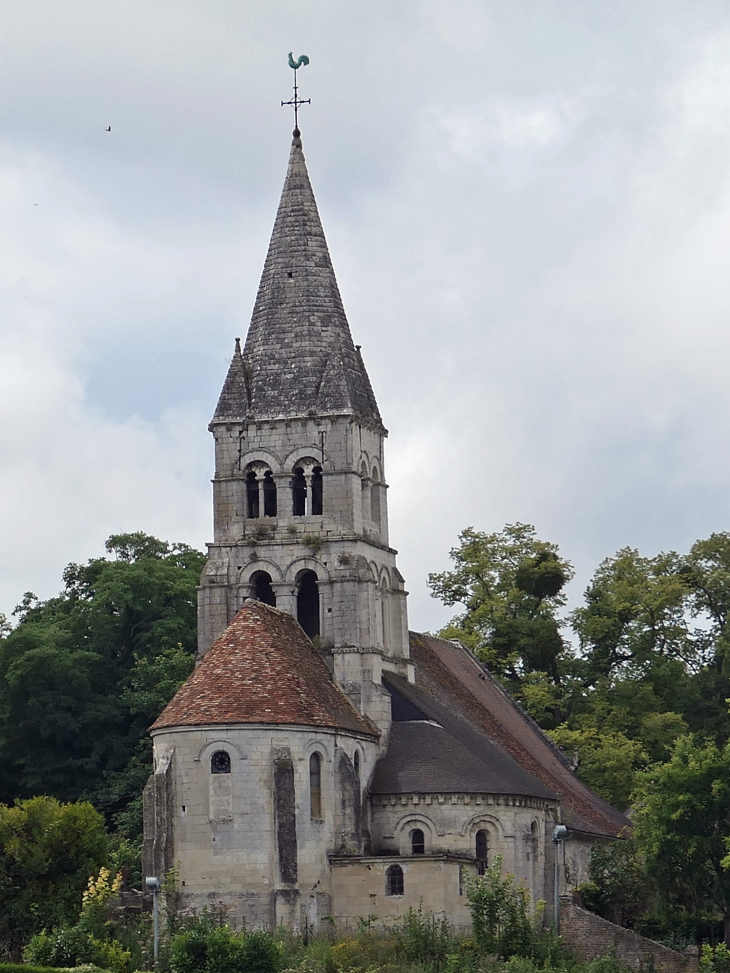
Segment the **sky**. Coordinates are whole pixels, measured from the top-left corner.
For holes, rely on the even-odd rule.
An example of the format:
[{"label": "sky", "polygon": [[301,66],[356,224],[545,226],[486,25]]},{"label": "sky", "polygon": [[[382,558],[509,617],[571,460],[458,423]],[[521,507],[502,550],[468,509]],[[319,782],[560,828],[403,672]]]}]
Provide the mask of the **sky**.
[{"label": "sky", "polygon": [[101,555],[110,533],[139,530],[202,548],[212,537],[212,439],[207,429],[237,336],[245,335],[286,168],[292,127],[288,51],[311,57],[300,76],[304,149],[354,339],[362,351],[389,434],[386,455],[391,536],[409,591],[411,627],[436,631],[454,612],[429,597],[427,574],[446,569],[459,532],[468,525],[491,533],[517,521],[529,523],[576,565],[570,603],[576,605],[597,564],[627,544],[650,556],[730,528],[730,328],[730,5],[724,0],[255,0],[26,0],[4,6],[0,36],[0,610],[9,615],[28,589],[45,599],[61,590],[63,566]]}]

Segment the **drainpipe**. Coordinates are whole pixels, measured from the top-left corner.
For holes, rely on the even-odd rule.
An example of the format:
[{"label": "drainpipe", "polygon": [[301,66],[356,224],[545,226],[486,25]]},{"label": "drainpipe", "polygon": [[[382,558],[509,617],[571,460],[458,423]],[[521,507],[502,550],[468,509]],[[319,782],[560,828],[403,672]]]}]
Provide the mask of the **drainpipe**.
[{"label": "drainpipe", "polygon": [[559,846],[562,846],[564,854],[564,842],[568,840],[572,837],[568,829],[565,825],[556,825],[553,831],[552,839],[554,846],[554,925],[556,931],[559,935],[560,927],[559,900],[560,899],[559,888]]}]

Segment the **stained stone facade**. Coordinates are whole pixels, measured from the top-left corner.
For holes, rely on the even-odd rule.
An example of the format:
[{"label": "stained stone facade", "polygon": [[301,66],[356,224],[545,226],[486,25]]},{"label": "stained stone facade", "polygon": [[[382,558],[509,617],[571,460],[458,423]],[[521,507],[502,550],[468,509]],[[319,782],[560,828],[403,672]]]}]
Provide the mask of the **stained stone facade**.
[{"label": "stained stone facade", "polygon": [[[562,889],[582,881],[592,841],[615,838],[627,820],[577,780],[566,759],[479,662],[459,643],[408,632],[405,586],[389,542],[383,424],[358,347],[353,344],[308,176],[299,133],[295,131],[286,178],[245,347],[238,342],[210,428],[215,440],[214,537],[200,584],[198,667],[152,727],[155,769],[145,790],[144,872],[163,876],[175,862],[183,902],[195,909],[223,901],[235,922],[256,926],[314,927],[326,916],[347,927],[366,915],[395,918],[420,905],[462,928],[469,923],[463,886],[499,854],[506,868],[525,881],[533,901],[550,899],[556,864]],[[551,839],[557,822],[569,826],[571,842],[558,846]]]}]

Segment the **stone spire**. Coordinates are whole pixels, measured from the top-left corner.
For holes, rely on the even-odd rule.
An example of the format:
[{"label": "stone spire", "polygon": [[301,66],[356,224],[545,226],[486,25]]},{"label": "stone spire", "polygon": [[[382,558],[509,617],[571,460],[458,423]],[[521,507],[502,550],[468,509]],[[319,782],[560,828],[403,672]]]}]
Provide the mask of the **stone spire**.
[{"label": "stone spire", "polygon": [[351,414],[382,429],[382,423],[375,398],[361,357],[352,340],[306,166],[299,131],[295,130],[287,173],[243,354],[237,347],[213,421],[236,418],[268,419],[314,415]]}]

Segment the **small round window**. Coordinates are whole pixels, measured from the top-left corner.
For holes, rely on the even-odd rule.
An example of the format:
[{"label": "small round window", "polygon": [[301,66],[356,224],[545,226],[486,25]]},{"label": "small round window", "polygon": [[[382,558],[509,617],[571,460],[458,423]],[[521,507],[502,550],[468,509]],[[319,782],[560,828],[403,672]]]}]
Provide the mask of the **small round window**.
[{"label": "small round window", "polygon": [[211,774],[227,774],[231,773],[231,762],[229,753],[225,751],[216,751],[211,758]]}]

